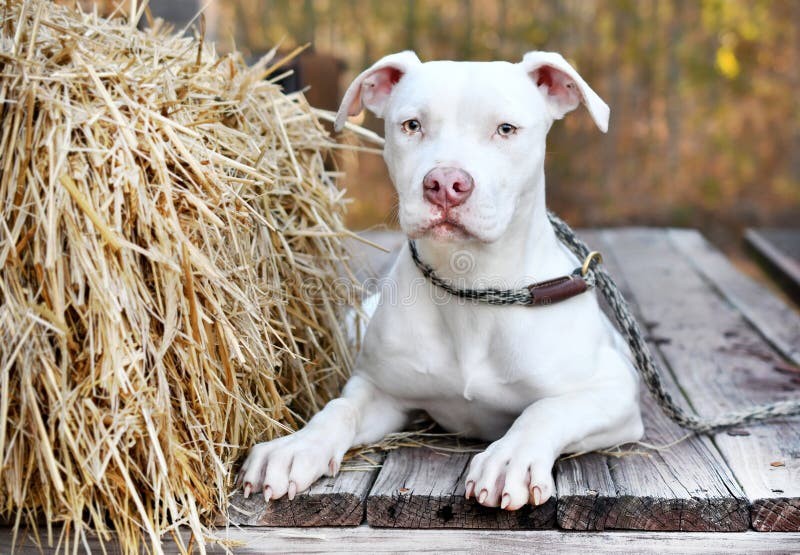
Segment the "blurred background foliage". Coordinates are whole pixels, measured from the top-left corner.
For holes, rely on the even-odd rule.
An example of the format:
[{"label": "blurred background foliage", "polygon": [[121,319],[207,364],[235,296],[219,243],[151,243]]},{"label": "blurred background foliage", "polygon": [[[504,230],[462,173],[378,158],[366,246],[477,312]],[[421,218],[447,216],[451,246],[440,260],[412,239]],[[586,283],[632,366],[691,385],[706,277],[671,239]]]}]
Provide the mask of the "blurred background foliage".
[{"label": "blurred background foliage", "polygon": [[[294,86],[310,87],[308,98],[319,107],[335,109],[346,86],[356,74],[382,56],[403,49],[414,49],[422,59],[519,60],[527,50],[544,49],[562,52],[612,108],[609,134],[599,134],[583,107],[552,127],[547,156],[548,203],[575,225],[592,226],[638,224],[698,227],[724,248],[736,246],[745,225],[799,225],[800,208],[800,0],[504,0],[490,1],[468,0],[200,0],[206,7],[206,33],[218,43],[221,51],[238,48],[254,58],[278,44],[284,52],[310,42],[298,64]],[[357,229],[379,224],[396,225],[393,190],[379,156],[363,155],[343,159],[347,189],[355,199],[350,211],[350,224]],[[181,24],[198,10],[198,0],[150,0],[151,10]],[[382,123],[368,117],[364,124],[382,133]]]}]

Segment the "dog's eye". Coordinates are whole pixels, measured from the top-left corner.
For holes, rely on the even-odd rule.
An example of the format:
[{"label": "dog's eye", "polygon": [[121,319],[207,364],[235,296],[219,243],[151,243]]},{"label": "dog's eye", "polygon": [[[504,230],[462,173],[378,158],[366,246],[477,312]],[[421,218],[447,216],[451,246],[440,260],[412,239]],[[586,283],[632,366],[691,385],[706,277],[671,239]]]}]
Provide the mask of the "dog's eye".
[{"label": "dog's eye", "polygon": [[402,127],[403,132],[410,135],[418,133],[421,131],[421,124],[418,120],[414,119],[410,119],[403,122],[401,127]]},{"label": "dog's eye", "polygon": [[497,134],[504,137],[512,135],[516,132],[518,128],[511,124],[507,123],[503,123],[498,126],[497,130]]}]

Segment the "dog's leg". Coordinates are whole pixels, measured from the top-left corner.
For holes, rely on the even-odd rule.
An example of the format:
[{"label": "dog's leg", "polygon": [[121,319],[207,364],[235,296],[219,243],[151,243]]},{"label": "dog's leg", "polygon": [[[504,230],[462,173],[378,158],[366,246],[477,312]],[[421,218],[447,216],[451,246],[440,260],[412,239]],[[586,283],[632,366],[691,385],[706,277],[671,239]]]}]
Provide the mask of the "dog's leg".
[{"label": "dog's leg", "polygon": [[393,398],[382,392],[366,379],[354,374],[346,384],[340,397],[331,401],[298,432],[271,441],[258,444],[252,448],[238,475],[237,482],[242,485],[246,498],[251,492],[262,491],[267,500],[280,498],[287,493],[290,500],[299,492],[303,491],[324,474],[332,476],[337,473],[344,454],[352,446],[379,440],[388,433],[402,429],[407,413]]},{"label": "dog's leg", "polygon": [[[541,399],[525,409],[505,435],[473,458],[466,480],[466,497],[474,495],[482,505],[515,510],[527,503],[540,506],[556,492],[551,470],[560,453],[590,451],[640,439],[643,432],[636,391],[636,381],[626,368],[623,374],[618,373],[612,378],[594,381],[583,389],[556,397]],[[601,349],[598,364],[625,365],[619,353],[609,347]]]}]

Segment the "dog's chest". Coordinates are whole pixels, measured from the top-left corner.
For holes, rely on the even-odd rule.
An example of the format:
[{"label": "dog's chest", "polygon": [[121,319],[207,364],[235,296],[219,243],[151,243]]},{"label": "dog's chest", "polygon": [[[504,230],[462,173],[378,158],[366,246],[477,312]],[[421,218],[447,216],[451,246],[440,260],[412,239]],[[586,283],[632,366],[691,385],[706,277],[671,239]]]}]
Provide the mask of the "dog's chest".
[{"label": "dog's chest", "polygon": [[[450,307],[438,306],[436,312],[401,326],[405,333],[385,339],[380,363],[369,365],[373,380],[387,392],[422,408],[432,404],[436,406],[446,399],[449,404],[457,403],[490,409],[517,414],[533,401],[550,393],[552,377],[550,357],[545,349],[545,344],[553,341],[536,335],[535,325],[525,313],[516,308],[502,308],[483,306],[465,306],[461,304]],[[395,327],[399,315],[395,314]]]},{"label": "dog's chest", "polygon": [[513,308],[480,307],[470,308],[460,306],[451,314],[443,310],[443,320],[433,320],[436,330],[430,328],[429,319],[404,328],[409,331],[403,343],[394,345],[394,353],[385,364],[372,367],[376,383],[388,393],[405,402],[408,407],[426,410],[439,424],[449,431],[490,440],[500,437],[523,410],[536,400],[552,394],[555,386],[552,362],[544,347],[548,341],[536,335],[524,314],[516,314]]}]

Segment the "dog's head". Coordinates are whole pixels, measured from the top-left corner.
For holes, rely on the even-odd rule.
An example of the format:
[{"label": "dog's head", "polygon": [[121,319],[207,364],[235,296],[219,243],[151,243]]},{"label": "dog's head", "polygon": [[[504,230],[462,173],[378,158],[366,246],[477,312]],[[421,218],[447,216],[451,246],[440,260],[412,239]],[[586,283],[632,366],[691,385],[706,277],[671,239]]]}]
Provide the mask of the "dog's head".
[{"label": "dog's head", "polygon": [[386,56],[356,78],[346,92],[336,119],[337,131],[342,128],[348,116],[358,115],[364,106],[385,120],[384,158],[399,196],[399,217],[402,228],[411,238],[424,237],[446,241],[477,240],[491,243],[501,238],[514,218],[521,200],[528,196],[543,166],[546,134],[555,119],[559,119],[583,102],[599,128],[606,132],[610,109],[560,54],[545,52],[530,52],[517,64],[502,62],[460,62],[440,61],[421,63],[413,52],[407,51]]}]

